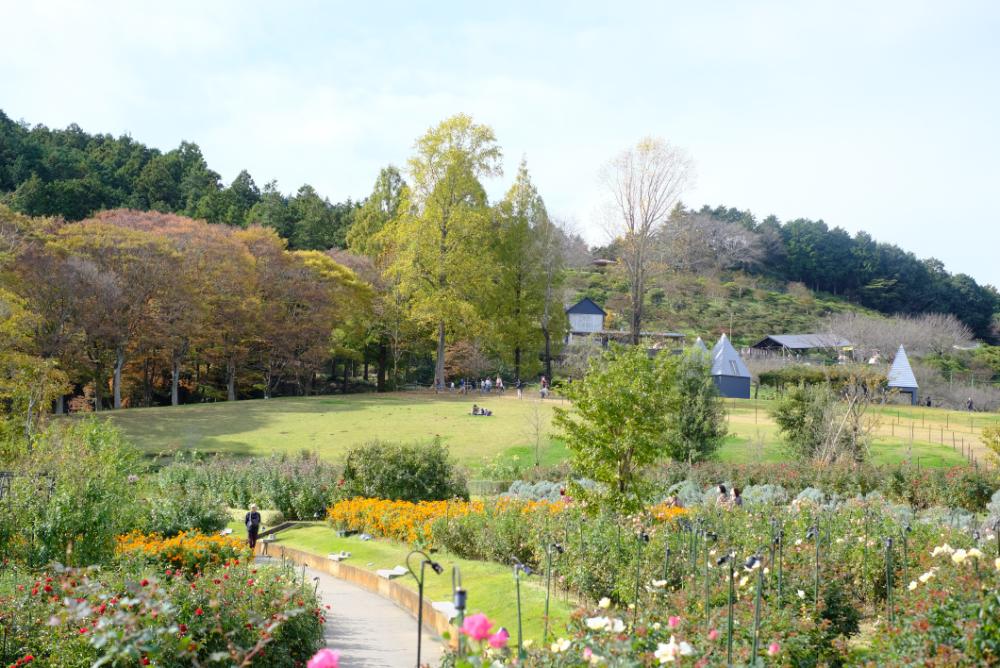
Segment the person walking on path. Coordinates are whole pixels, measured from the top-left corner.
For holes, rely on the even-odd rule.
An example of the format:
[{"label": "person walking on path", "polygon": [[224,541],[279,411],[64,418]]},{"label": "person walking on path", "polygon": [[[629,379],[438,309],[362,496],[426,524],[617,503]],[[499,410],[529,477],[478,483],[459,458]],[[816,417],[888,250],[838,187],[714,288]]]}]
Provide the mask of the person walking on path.
[{"label": "person walking on path", "polygon": [[245,524],[247,529],[249,548],[254,552],[261,524],[261,517],[257,504],[251,504],[249,511],[245,516]]},{"label": "person walking on path", "polygon": [[517,395],[517,399],[522,399],[523,395],[523,383],[519,377],[515,379],[514,384],[516,389]]}]

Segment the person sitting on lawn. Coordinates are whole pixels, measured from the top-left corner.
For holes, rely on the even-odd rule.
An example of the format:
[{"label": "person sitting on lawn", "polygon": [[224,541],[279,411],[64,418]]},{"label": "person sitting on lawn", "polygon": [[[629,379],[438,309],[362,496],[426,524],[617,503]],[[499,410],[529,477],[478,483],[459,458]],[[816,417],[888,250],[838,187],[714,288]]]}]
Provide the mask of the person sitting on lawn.
[{"label": "person sitting on lawn", "polygon": [[482,410],[477,406],[479,405],[474,404],[472,408],[472,415],[477,416],[481,414],[480,410]]}]

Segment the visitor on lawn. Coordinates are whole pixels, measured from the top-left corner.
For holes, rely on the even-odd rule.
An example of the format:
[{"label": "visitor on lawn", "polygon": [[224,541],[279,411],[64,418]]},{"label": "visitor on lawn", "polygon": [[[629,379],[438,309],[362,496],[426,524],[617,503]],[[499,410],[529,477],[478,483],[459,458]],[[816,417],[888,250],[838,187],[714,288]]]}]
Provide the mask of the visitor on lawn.
[{"label": "visitor on lawn", "polygon": [[514,383],[517,393],[517,398],[522,400],[523,394],[523,384],[519,377],[515,379]]},{"label": "visitor on lawn", "polygon": [[717,501],[717,505],[724,507],[730,507],[730,499],[728,491],[724,484],[719,484],[717,490],[718,490]]},{"label": "visitor on lawn", "polygon": [[740,488],[734,487],[732,490],[732,497],[730,501],[732,507],[742,507],[743,503],[741,492]]},{"label": "visitor on lawn", "polygon": [[261,517],[257,504],[251,504],[249,511],[245,517],[245,524],[247,529],[249,546],[252,551],[255,549],[261,522]]},{"label": "visitor on lawn", "polygon": [[504,386],[503,381],[500,375],[498,374],[495,385],[497,389],[498,393],[502,395],[504,392]]}]

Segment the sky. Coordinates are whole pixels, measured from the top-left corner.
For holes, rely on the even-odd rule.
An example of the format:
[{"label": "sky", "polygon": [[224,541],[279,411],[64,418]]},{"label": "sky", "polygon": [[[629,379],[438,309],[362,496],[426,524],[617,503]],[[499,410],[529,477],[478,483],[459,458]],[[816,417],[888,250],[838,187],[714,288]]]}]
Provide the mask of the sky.
[{"label": "sky", "polygon": [[260,186],[273,179],[287,193],[307,182],[333,201],[367,196],[381,166],[404,166],[417,136],[453,113],[464,112],[493,128],[504,151],[504,176],[485,183],[492,199],[503,197],[523,157],[552,215],[569,223],[593,244],[607,241],[598,213],[605,195],[597,175],[607,160],[645,136],[659,136],[691,153],[697,178],[682,200],[690,206],[723,204],[786,220],[805,216],[888,242],[1000,287],[1000,210],[988,206],[1000,182],[1000,4],[988,2],[854,1],[821,2],[398,2],[59,2],[0,0],[0,109],[15,119],[61,128],[75,122],[88,132],[124,134],[165,151],[193,140],[226,182],[247,168]]}]

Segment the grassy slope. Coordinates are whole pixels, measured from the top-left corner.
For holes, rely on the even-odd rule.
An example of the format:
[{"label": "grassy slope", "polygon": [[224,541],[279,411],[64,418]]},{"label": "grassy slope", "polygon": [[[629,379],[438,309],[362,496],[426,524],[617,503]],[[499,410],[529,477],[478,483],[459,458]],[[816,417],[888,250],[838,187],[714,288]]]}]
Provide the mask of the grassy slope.
[{"label": "grassy slope", "polygon": [[[186,406],[123,410],[107,414],[147,453],[166,453],[181,448],[244,455],[268,455],[274,452],[318,451],[325,458],[337,461],[348,448],[374,438],[408,441],[440,435],[460,462],[475,468],[498,454],[517,455],[528,465],[534,456],[529,423],[535,409],[549,414],[558,401],[516,400],[512,395],[502,398],[440,396],[424,393],[274,399]],[[876,463],[893,463],[919,457],[922,466],[945,466],[963,463],[963,455],[951,446],[972,445],[981,461],[984,455],[977,434],[989,422],[1000,422],[1000,416],[895,406],[874,409],[879,418],[878,435],[872,453]],[[777,430],[767,413],[773,401],[727,401],[730,435],[719,456],[726,461],[779,461],[785,457]],[[541,463],[552,464],[566,459],[566,450],[560,440],[542,437]],[[487,419],[468,415],[472,401],[491,407],[496,413]]]},{"label": "grassy slope", "polygon": [[[454,564],[460,568],[463,585],[468,591],[469,613],[484,612],[496,624],[507,628],[515,641],[517,625],[515,588],[511,569],[494,563],[466,560],[445,552],[440,552],[431,556],[445,568],[445,573],[437,577],[428,568],[425,583],[425,596],[432,601],[448,601],[452,600],[451,569]],[[328,525],[318,523],[279,532],[278,541],[269,548],[270,555],[281,555],[275,547],[282,544],[322,555],[345,550],[353,555],[346,563],[373,571],[403,565],[410,548],[401,544],[383,540],[361,541],[354,537],[340,539]],[[525,638],[541,642],[543,629],[545,588],[544,573],[522,579],[521,587],[523,630]],[[550,604],[550,633],[560,634],[573,608],[572,604],[565,601],[563,592],[554,589]],[[410,576],[395,581],[415,590],[417,585]],[[241,524],[234,522],[231,526],[238,536],[244,531]]]}]

